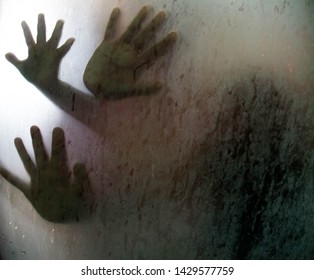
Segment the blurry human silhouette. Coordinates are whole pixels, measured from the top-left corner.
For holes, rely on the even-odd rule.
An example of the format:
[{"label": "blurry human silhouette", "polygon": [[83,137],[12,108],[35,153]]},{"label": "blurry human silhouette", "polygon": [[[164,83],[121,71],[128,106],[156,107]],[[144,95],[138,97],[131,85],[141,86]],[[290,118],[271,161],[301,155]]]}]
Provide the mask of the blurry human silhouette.
[{"label": "blurry human silhouette", "polygon": [[80,220],[90,209],[91,203],[90,188],[88,176],[84,165],[79,163],[75,164],[73,171],[73,180],[71,180],[71,172],[68,167],[64,131],[60,128],[54,128],[52,135],[52,141],[51,156],[49,157],[45,149],[40,131],[38,127],[34,126],[30,129],[35,157],[35,164],[26,150],[21,138],[15,138],[15,145],[21,159],[26,170],[30,176],[31,181],[30,186],[5,169],[0,167],[0,174],[12,184],[24,193],[29,200],[40,215],[47,220],[53,222],[66,222]]},{"label": "blurry human silhouette", "polygon": [[140,84],[138,80],[139,73],[143,66],[150,65],[152,61],[166,53],[173,45],[177,37],[176,31],[168,34],[156,44],[148,48],[152,39],[165,20],[166,16],[164,12],[159,12],[146,27],[142,28],[142,23],[148,16],[149,11],[148,7],[143,7],[123,34],[117,40],[113,40],[120,13],[120,9],[116,8],[112,11],[104,39],[94,53],[86,66],[83,79],[86,86],[93,94],[95,99],[60,80],[58,76],[60,63],[62,59],[70,49],[74,41],[73,37],[68,39],[61,47],[57,47],[62,33],[63,21],[59,20],[56,25],[50,39],[46,41],[46,28],[44,15],[40,14],[38,18],[37,35],[36,43],[26,22],[21,22],[28,50],[28,57],[25,61],[17,59],[15,55],[11,53],[6,54],[7,60],[13,64],[29,82],[33,84],[62,109],[89,126],[93,126],[94,122],[90,115],[98,116],[101,101],[110,100],[118,100],[128,97],[135,96],[148,95],[158,92],[162,87],[162,81],[155,80]]},{"label": "blurry human silhouette", "polygon": [[[90,127],[96,123],[93,118],[97,118],[101,110],[101,103],[108,100],[118,100],[133,96],[149,95],[158,92],[162,86],[162,81],[156,79],[145,83],[138,83],[138,77],[142,67],[166,53],[176,40],[176,33],[172,32],[167,35],[156,44],[152,44],[151,40],[165,21],[166,16],[165,12],[160,12],[142,29],[142,25],[149,13],[148,7],[143,7],[126,30],[117,40],[113,40],[121,11],[117,7],[112,11],[106,32],[103,40],[92,56],[87,65],[84,74],[84,82],[86,86],[93,94],[95,98],[58,79],[59,68],[62,58],[66,55],[74,42],[73,38],[68,39],[62,46],[58,47],[62,32],[63,24],[62,20],[57,21],[50,39],[46,40],[46,27],[44,15],[39,13],[38,19],[36,43],[27,22],[22,22],[22,27],[28,49],[28,58],[20,61],[13,53],[6,54],[7,60],[13,64],[27,80],[35,86],[62,109]],[[31,131],[36,164],[34,163],[24,147],[23,141],[19,138],[15,138],[15,146],[25,167],[31,178],[31,186],[27,185],[7,170],[0,168],[1,175],[23,192],[41,216],[46,219],[53,222],[61,222],[79,219],[83,212],[91,206],[86,196],[89,190],[89,181],[83,164],[76,164],[73,169],[73,183],[70,179],[71,175],[68,168],[63,130],[59,128],[54,129],[52,137],[52,150],[50,159],[45,150],[39,128],[32,126]]]}]

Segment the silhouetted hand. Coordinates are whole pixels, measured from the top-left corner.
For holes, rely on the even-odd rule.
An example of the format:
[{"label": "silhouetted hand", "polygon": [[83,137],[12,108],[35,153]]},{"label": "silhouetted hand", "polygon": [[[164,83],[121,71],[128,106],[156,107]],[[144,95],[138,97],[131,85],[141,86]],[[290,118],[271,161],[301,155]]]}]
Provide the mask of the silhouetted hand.
[{"label": "silhouetted hand", "polygon": [[103,41],[93,54],[86,67],[83,78],[86,87],[99,99],[120,99],[135,95],[146,95],[157,92],[162,86],[162,82],[157,80],[152,81],[141,84],[137,84],[137,71],[142,67],[163,54],[173,45],[176,40],[177,36],[176,32],[172,32],[167,35],[161,41],[147,49],[151,39],[155,36],[159,28],[163,23],[166,16],[164,12],[159,12],[145,28],[141,29],[141,25],[148,15],[148,7],[143,7],[122,36],[117,41],[112,41],[115,31],[120,12],[118,8],[114,9],[111,15]]},{"label": "silhouetted hand", "polygon": [[37,44],[34,40],[28,25],[23,21],[22,26],[29,52],[28,59],[21,61],[12,53],[6,54],[6,58],[19,70],[26,79],[37,87],[45,95],[60,108],[90,127],[98,129],[95,120],[99,120],[98,114],[102,116],[102,107],[101,100],[117,100],[133,96],[154,94],[163,86],[161,81],[155,80],[139,84],[138,78],[140,70],[146,69],[145,65],[150,65],[152,61],[159,57],[169,50],[176,40],[177,32],[171,32],[159,42],[152,46],[152,39],[165,19],[165,12],[159,12],[147,26],[142,29],[141,25],[148,15],[148,7],[143,7],[122,36],[116,41],[112,42],[120,12],[118,8],[114,9],[110,17],[104,40],[96,50],[87,64],[83,79],[87,88],[94,94],[95,98],[58,79],[58,73],[61,60],[70,49],[74,41],[73,37],[69,39],[61,47],[57,47],[62,33],[63,21],[59,20],[56,24],[51,38],[46,42],[46,29],[45,20],[42,14],[38,15],[37,36]]},{"label": "silhouetted hand", "polygon": [[6,54],[7,60],[13,64],[27,80],[40,88],[46,88],[52,83],[56,83],[58,79],[59,66],[62,59],[70,49],[74,41],[73,38],[68,39],[65,44],[58,48],[57,47],[59,43],[63,26],[63,21],[60,20],[57,22],[51,37],[47,42],[46,39],[46,28],[44,14],[38,14],[37,37],[37,44],[34,40],[29,27],[26,22],[22,22],[22,26],[27,46],[28,46],[28,58],[22,61],[16,58],[14,54],[10,53]]},{"label": "silhouetted hand", "polygon": [[0,173],[11,183],[23,192],[41,216],[51,222],[62,222],[74,220],[78,220],[83,213],[87,210],[86,194],[90,187],[88,177],[84,165],[80,164],[76,164],[73,169],[73,181],[71,181],[71,174],[68,169],[64,133],[61,128],[54,128],[52,138],[52,146],[51,157],[49,158],[42,141],[42,137],[38,127],[33,126],[31,129],[31,134],[36,164],[33,161],[26,150],[22,140],[19,138],[15,138],[15,145],[17,150],[26,170],[30,174],[31,185],[29,186],[3,168],[0,169]]}]

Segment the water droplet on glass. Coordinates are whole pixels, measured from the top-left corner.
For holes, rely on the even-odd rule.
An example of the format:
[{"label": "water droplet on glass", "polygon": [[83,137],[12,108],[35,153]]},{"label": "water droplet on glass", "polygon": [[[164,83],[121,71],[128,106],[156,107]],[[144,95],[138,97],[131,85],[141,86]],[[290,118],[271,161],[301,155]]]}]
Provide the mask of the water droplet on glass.
[{"label": "water droplet on glass", "polygon": [[50,238],[50,243],[54,243],[54,230],[55,232],[54,227],[51,231]]}]

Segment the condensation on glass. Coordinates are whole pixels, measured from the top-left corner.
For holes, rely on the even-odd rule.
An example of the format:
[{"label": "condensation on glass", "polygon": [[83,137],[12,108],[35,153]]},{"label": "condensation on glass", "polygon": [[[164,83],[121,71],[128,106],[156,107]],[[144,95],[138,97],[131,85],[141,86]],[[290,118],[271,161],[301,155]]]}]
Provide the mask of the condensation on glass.
[{"label": "condensation on glass", "polygon": [[[1,74],[0,131],[0,165],[28,183],[29,179],[14,145],[15,136],[23,139],[26,149],[34,160],[33,149],[29,130],[34,124],[40,128],[45,147],[50,155],[52,132],[56,126],[64,130],[68,164],[72,168],[78,161],[85,164],[95,201],[87,218],[67,223],[50,222],[41,217],[22,193],[4,179],[0,178],[0,252],[3,259],[244,259],[310,259],[314,257],[313,201],[314,163],[313,143],[314,29],[314,1],[259,0],[193,1],[175,0],[97,1],[42,1],[0,0],[0,64]],[[152,39],[153,45],[170,31],[178,31],[178,38],[172,49],[142,70],[140,79],[144,82],[158,78],[163,81],[163,88],[156,94],[103,102],[93,125],[86,125],[64,111],[24,78],[15,67],[5,59],[5,53],[14,52],[20,59],[27,58],[27,48],[20,23],[24,20],[28,23],[35,39],[37,32],[37,14],[44,13],[49,38],[57,20],[65,20],[60,45],[72,36],[76,40],[62,61],[59,75],[62,80],[91,96],[84,85],[83,76],[87,63],[104,36],[111,11],[117,6],[122,10],[116,33],[122,34],[143,5],[150,5],[149,20],[159,11],[166,10],[166,22]]]}]

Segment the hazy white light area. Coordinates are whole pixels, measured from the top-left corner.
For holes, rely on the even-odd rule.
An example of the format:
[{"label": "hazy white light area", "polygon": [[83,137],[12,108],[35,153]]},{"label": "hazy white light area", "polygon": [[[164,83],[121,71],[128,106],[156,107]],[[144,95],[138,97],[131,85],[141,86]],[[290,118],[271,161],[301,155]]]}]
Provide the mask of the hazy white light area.
[{"label": "hazy white light area", "polygon": [[[75,1],[66,2],[66,6],[72,3],[73,7],[64,8],[65,1],[42,1],[38,0],[22,1],[16,0],[10,1],[0,0],[0,32],[1,36],[0,51],[1,98],[0,107],[0,129],[1,133],[0,144],[0,164],[25,181],[29,180],[26,172],[19,157],[14,145],[14,137],[21,137],[32,158],[33,152],[29,130],[32,125],[37,125],[41,130],[46,148],[50,153],[51,133],[54,127],[59,126],[65,129],[67,134],[68,129],[67,124],[72,127],[75,121],[69,118],[22,76],[16,68],[5,59],[5,53],[12,52],[20,59],[25,59],[27,55],[27,47],[21,26],[21,22],[25,20],[29,25],[35,40],[37,35],[37,17],[39,13],[45,13],[48,40],[57,20],[62,18],[66,22],[60,44],[64,43],[67,38],[74,37],[80,42],[83,32],[78,31],[83,27],[76,24],[82,20],[75,13]],[[1,179],[0,212],[0,227],[5,235],[10,236],[10,242],[6,248],[7,252],[12,251],[17,258],[40,257],[37,250],[28,256],[22,248],[24,243],[28,243],[27,248],[31,248],[34,243],[41,239],[46,244],[46,235],[53,245],[53,232],[34,211],[32,207],[21,193]],[[60,75],[62,79],[83,90],[82,75],[85,63],[84,58],[90,54],[86,51],[79,51],[77,42],[72,48],[70,53],[64,61],[68,68],[64,69],[62,64]],[[80,125],[76,123],[76,129],[79,129]],[[39,249],[41,255],[45,249]],[[88,31],[88,27],[83,31]]]},{"label": "hazy white light area", "polygon": [[[125,159],[131,159],[134,166],[151,180],[155,180],[158,188],[166,182],[170,164],[175,167],[181,165],[194,146],[202,142],[215,123],[209,121],[215,118],[221,97],[218,93],[222,93],[242,78],[257,71],[276,74],[275,83],[284,87],[291,84],[296,89],[307,91],[314,86],[314,50],[313,5],[309,0],[163,0],[0,0],[0,97],[0,164],[26,181],[28,177],[13,143],[15,137],[21,137],[32,157],[33,151],[29,130],[32,125],[36,125],[41,129],[44,141],[50,152],[51,132],[56,125],[64,128],[67,139],[72,141],[68,149],[70,165],[77,161],[84,161],[89,169],[94,189],[98,191],[112,181],[119,185],[125,179],[116,167]],[[12,52],[20,59],[27,58],[27,48],[21,26],[23,19],[27,22],[35,39],[37,35],[37,14],[45,13],[48,40],[58,18],[65,21],[61,44],[71,37],[75,38],[74,45],[62,61],[60,75],[62,80],[87,93],[82,78],[86,64],[103,37],[110,13],[115,6],[121,8],[122,14],[118,30],[120,34],[143,5],[150,5],[154,11],[164,10],[168,12],[168,19],[158,35],[177,29],[179,36],[178,41],[166,62],[156,66],[158,74],[165,81],[167,86],[160,96],[166,96],[171,104],[177,104],[169,109],[163,109],[165,126],[157,119],[160,97],[153,97],[147,101],[139,99],[126,100],[116,104],[110,103],[106,105],[108,124],[104,135],[97,135],[64,113],[23,77],[16,68],[5,59],[5,53]],[[124,225],[115,224],[115,209],[108,217],[110,226],[91,221],[81,224],[57,225],[46,222],[39,216],[21,193],[0,177],[0,253],[4,258],[27,259],[101,258],[105,256],[115,258],[129,258],[133,256],[130,250],[120,254]],[[139,232],[142,239],[132,250],[139,252],[154,244],[154,240],[145,240],[154,233],[154,229],[147,226],[148,233]],[[152,109],[148,119],[135,118],[142,105]],[[147,134],[155,145],[148,148],[141,146],[140,139],[144,139]],[[189,231],[184,223],[177,222],[182,239],[187,238],[184,234]],[[167,240],[157,240],[157,244],[169,245]],[[169,144],[161,137],[169,133]],[[167,219],[169,215],[161,212],[160,219]],[[99,213],[105,206],[100,207],[96,215],[103,216]],[[107,248],[115,253],[106,255]],[[106,145],[102,146],[102,137],[106,139]],[[298,91],[294,91],[294,98],[298,98]],[[136,143],[128,149],[129,142]],[[96,170],[105,166],[107,170]]]},{"label": "hazy white light area", "polygon": [[[0,124],[1,128],[1,164],[10,169],[22,175],[25,173],[14,147],[13,139],[18,136],[24,140],[27,146],[31,151],[31,146],[29,128],[33,125],[37,125],[41,128],[45,138],[49,141],[49,136],[53,127],[60,125],[60,119],[63,117],[59,110],[32,85],[24,79],[17,69],[5,59],[5,53],[12,52],[20,59],[25,59],[27,56],[27,48],[20,23],[24,20],[28,23],[36,41],[37,31],[37,15],[42,12],[55,11],[51,15],[47,17],[47,31],[51,33],[59,14],[57,6],[52,4],[53,1],[1,1],[0,20],[0,30],[2,38],[0,48],[0,72],[2,78],[0,112],[1,110],[1,120]],[[66,29],[63,35],[67,36]]]}]

